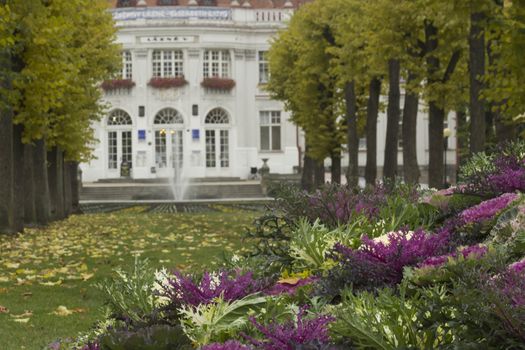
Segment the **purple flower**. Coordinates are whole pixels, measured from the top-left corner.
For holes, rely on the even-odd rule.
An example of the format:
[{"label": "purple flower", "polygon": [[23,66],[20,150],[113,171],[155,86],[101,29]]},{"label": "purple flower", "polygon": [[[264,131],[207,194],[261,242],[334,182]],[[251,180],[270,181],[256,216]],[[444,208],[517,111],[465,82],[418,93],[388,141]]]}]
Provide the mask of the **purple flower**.
[{"label": "purple flower", "polygon": [[265,350],[293,350],[298,348],[297,345],[305,345],[315,343],[327,344],[330,340],[328,333],[328,324],[336,319],[329,316],[319,316],[313,319],[305,319],[306,308],[302,308],[297,316],[297,322],[288,321],[282,324],[273,323],[266,326],[258,323],[253,316],[249,319],[255,327],[266,339],[260,340],[255,339],[246,335],[242,335],[258,349]]},{"label": "purple flower", "polygon": [[237,341],[233,340],[230,340],[222,344],[218,343],[214,343],[206,345],[201,348],[201,350],[251,350],[252,348],[245,345]]},{"label": "purple flower", "polygon": [[168,286],[165,290],[165,295],[173,301],[171,303],[195,306],[202,304],[209,304],[216,298],[221,297],[227,301],[232,301],[241,299],[246,296],[264,290],[267,286],[265,281],[254,280],[251,272],[241,274],[238,270],[233,276],[231,272],[225,271],[221,271],[215,275],[205,272],[198,283],[194,282],[191,276],[185,276],[178,271],[174,271],[175,278],[169,279]]},{"label": "purple flower", "polygon": [[505,208],[513,201],[517,198],[517,194],[513,193],[506,193],[500,196],[483,202],[471,208],[465,210],[459,214],[460,219],[462,220],[464,224],[477,223],[487,220],[491,219],[500,211]]}]

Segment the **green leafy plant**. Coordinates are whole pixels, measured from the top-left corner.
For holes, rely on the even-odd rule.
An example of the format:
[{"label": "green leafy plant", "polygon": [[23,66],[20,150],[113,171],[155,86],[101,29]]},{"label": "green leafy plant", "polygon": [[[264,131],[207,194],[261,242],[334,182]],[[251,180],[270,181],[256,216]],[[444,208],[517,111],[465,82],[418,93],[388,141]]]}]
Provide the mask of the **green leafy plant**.
[{"label": "green leafy plant", "polygon": [[[349,339],[353,347],[357,349],[433,349],[448,343],[452,341],[451,334],[438,328],[431,328],[423,329],[420,317],[420,309],[422,305],[422,299],[419,293],[407,298],[406,291],[406,285],[402,284],[399,289],[399,295],[389,288],[379,290],[377,294],[365,292],[356,295],[350,290],[344,290],[342,297],[342,304],[334,310],[337,320],[331,327],[331,331],[336,340]],[[438,298],[445,298],[445,288],[437,288],[433,291]]]},{"label": "green leafy plant", "polygon": [[346,245],[353,246],[360,237],[360,231],[357,226],[365,219],[361,217],[361,220],[357,220],[352,224],[331,230],[322,224],[317,220],[311,225],[305,218],[298,221],[297,228],[293,233],[290,245],[290,255],[294,260],[294,264],[299,267],[304,268],[322,269],[327,261],[326,255],[334,246],[338,242]]},{"label": "green leafy plant", "polygon": [[215,303],[206,304],[202,304],[195,308],[193,307],[184,306],[180,309],[181,317],[181,324],[185,334],[192,340],[194,344],[201,346],[213,342],[222,342],[235,336],[248,322],[246,315],[252,314],[266,302],[267,298],[261,296],[251,295],[239,300],[228,302],[218,298]]},{"label": "green leafy plant", "polygon": [[156,297],[153,292],[153,288],[155,280],[155,274],[153,269],[149,267],[149,262],[146,260],[140,260],[136,257],[133,268],[130,272],[119,269],[115,271],[115,277],[107,280],[103,283],[96,286],[105,293],[106,303],[116,318],[121,319],[128,319],[136,323],[145,323],[156,308]]}]

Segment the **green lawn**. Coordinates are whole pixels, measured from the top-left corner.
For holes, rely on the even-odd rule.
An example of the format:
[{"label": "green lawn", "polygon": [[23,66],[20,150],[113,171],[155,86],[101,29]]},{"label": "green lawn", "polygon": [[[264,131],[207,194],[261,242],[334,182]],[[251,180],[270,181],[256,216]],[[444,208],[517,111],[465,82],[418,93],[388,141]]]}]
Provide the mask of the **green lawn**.
[{"label": "green lawn", "polygon": [[[40,349],[56,339],[75,336],[78,332],[88,330],[101,315],[102,294],[92,285],[108,277],[116,267],[131,268],[135,255],[149,259],[152,266],[185,269],[212,268],[223,255],[224,251],[238,252],[243,250],[241,235],[259,213],[218,205],[213,207],[216,211],[196,214],[192,213],[160,214],[146,212],[146,207],[135,207],[108,214],[93,214],[73,216],[66,220],[54,223],[45,229],[30,229],[18,237],[0,235],[0,348],[5,350],[16,349]],[[59,306],[64,306],[74,313],[64,316],[55,312]]]}]

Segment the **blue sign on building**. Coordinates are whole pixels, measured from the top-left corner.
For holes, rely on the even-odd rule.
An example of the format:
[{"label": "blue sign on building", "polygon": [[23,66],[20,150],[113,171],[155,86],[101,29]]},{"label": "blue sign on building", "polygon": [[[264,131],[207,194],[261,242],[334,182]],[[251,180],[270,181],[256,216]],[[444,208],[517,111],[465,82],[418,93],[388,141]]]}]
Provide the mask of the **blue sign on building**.
[{"label": "blue sign on building", "polygon": [[138,139],[141,140],[146,140],[146,130],[138,130]]},{"label": "blue sign on building", "polygon": [[192,139],[195,140],[199,140],[200,138],[200,130],[198,129],[192,129]]}]

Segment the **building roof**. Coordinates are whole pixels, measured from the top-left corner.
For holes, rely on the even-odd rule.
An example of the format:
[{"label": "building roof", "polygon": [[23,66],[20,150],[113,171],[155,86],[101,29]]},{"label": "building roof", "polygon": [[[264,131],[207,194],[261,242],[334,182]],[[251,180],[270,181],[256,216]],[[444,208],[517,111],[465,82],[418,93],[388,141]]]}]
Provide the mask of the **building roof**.
[{"label": "building roof", "polygon": [[[236,0],[242,6],[232,6],[232,0],[216,0],[217,7],[227,8],[236,7],[241,7],[245,8],[245,2],[248,2],[251,6],[247,8],[260,9],[285,8],[285,4],[288,0]],[[290,0],[294,8],[298,8],[302,4],[312,1],[313,0]],[[187,4],[192,0],[177,0],[175,6],[179,6],[183,7],[192,6]],[[146,0],[147,7],[156,7],[159,1],[160,0]],[[107,0],[111,8],[116,8],[117,6],[118,0]],[[197,0],[198,3],[201,4],[203,0]]]}]

